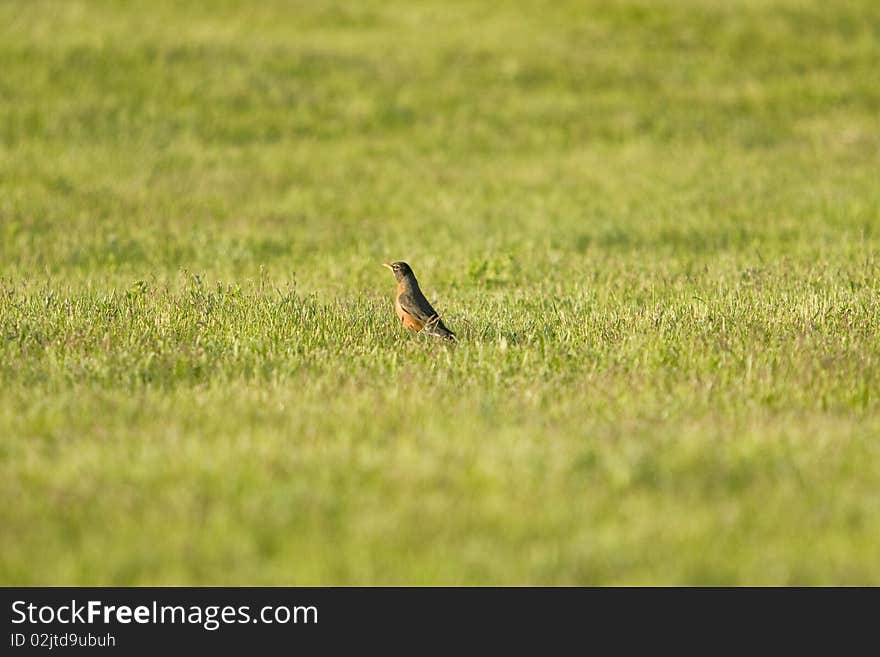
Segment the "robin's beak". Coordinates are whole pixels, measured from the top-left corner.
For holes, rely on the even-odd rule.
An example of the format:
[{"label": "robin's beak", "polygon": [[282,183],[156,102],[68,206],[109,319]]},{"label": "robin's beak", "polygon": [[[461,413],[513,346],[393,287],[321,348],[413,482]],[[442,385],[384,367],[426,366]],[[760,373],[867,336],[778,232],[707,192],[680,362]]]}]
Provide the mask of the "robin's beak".
[{"label": "robin's beak", "polygon": [[393,270],[393,268],[391,264],[387,263],[383,263],[382,266],[388,268],[389,270]]}]

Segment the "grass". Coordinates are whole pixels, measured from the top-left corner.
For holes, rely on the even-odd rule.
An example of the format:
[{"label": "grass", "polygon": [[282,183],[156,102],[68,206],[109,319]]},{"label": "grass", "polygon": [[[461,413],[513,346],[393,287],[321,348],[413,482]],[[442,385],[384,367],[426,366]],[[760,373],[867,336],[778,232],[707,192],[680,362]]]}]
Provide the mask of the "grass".
[{"label": "grass", "polygon": [[[873,0],[616,1],[604,2],[418,3],[162,2],[8,2],[0,4],[0,495],[0,584],[880,584],[880,184],[879,10]],[[405,333],[393,315],[388,259],[406,259],[460,341],[451,347]]]}]

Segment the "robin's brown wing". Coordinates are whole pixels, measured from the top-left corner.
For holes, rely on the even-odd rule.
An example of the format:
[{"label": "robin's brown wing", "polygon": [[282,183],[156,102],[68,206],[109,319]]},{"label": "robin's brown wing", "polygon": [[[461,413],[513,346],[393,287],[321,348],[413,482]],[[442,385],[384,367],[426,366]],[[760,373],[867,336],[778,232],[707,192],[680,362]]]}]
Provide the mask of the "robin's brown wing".
[{"label": "robin's brown wing", "polygon": [[454,333],[447,328],[443,323],[438,314],[422,294],[416,295],[409,293],[399,295],[398,302],[401,308],[408,314],[412,316],[424,325],[426,332],[445,338],[450,338],[454,339]]},{"label": "robin's brown wing", "polygon": [[410,293],[403,293],[398,298],[398,302],[402,310],[416,319],[424,325],[432,321],[436,321],[437,313],[426,299],[421,295],[416,296]]}]

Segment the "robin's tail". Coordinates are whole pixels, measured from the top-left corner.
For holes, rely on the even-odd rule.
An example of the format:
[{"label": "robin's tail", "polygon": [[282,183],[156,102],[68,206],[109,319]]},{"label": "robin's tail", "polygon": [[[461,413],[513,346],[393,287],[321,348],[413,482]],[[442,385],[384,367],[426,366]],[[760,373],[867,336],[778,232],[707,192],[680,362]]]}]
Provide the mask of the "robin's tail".
[{"label": "robin's tail", "polygon": [[435,317],[424,326],[423,332],[433,336],[453,341],[457,341],[455,334],[445,326],[440,317],[435,315]]}]

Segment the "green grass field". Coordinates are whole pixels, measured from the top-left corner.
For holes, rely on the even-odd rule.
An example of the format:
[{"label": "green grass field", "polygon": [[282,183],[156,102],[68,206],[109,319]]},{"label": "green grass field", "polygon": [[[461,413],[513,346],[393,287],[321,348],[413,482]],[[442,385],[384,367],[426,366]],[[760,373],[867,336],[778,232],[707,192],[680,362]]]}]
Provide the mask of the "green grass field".
[{"label": "green grass field", "polygon": [[[136,2],[7,0],[0,10],[0,583],[104,585],[525,584],[880,584],[880,5],[874,0],[615,0],[584,2]],[[460,342],[452,347],[405,333],[394,315],[388,260],[407,260]]]}]

